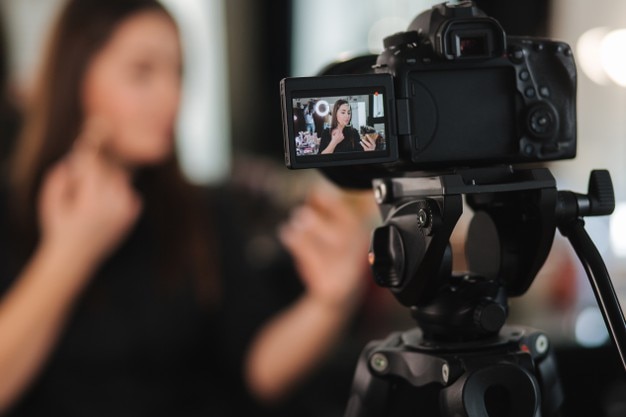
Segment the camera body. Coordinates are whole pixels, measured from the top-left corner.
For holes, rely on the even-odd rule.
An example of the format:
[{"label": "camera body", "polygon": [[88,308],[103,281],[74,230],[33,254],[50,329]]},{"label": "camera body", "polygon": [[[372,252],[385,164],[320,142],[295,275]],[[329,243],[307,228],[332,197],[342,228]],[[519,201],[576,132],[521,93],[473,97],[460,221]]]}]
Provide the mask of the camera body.
[{"label": "camera body", "polygon": [[[482,12],[469,0],[458,4],[446,3],[438,5],[418,16],[406,31],[385,38],[383,50],[369,75],[331,76],[285,79],[281,83],[285,140],[286,164],[292,168],[333,167],[348,165],[369,165],[362,172],[380,172],[416,171],[500,164],[542,162],[576,157],[576,69],[571,48],[565,43],[526,37],[507,37],[499,23]],[[351,126],[356,130],[369,131],[373,126],[385,140],[385,151],[369,152],[364,148],[353,147],[341,152],[324,153],[323,142],[316,151],[305,154],[297,152],[296,137],[302,131],[298,121],[296,100],[325,98],[332,114],[335,98],[344,97],[353,99],[352,114],[360,108],[366,110]],[[385,95],[377,115],[370,99],[382,91]],[[331,131],[333,127],[326,123],[321,126]]]}]

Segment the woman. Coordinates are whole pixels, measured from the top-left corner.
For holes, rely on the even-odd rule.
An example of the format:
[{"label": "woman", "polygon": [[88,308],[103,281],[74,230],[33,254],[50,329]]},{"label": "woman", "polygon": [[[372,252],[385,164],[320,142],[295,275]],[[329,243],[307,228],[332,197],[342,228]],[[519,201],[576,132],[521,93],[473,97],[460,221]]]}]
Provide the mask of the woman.
[{"label": "woman", "polygon": [[172,132],[179,104],[181,63],[178,32],[170,15],[155,0],[70,0],[60,17],[12,165],[11,176],[0,203],[0,415],[11,410],[12,415],[240,415],[245,401],[238,395],[250,390],[261,401],[277,400],[318,363],[340,333],[362,290],[362,258],[367,240],[350,210],[337,198],[322,198],[314,194],[283,228],[280,237],[293,256],[304,285],[304,292],[287,301],[279,299],[250,273],[236,240],[239,225],[223,193],[209,200],[184,180],[177,166]]},{"label": "woman", "polygon": [[320,154],[330,154],[338,152],[353,152],[366,149],[360,143],[360,138],[357,130],[350,126],[352,116],[350,104],[345,99],[339,99],[334,103],[332,113],[331,126],[323,131],[320,140]]}]

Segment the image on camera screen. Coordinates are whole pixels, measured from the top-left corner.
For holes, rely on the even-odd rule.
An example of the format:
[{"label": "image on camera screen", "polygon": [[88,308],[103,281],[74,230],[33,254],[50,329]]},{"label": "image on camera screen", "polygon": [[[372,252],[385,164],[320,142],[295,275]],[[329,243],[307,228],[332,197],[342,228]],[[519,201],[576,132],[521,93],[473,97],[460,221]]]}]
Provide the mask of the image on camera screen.
[{"label": "image on camera screen", "polygon": [[298,169],[394,162],[398,157],[393,110],[394,93],[392,76],[388,74],[362,74],[355,75],[320,77],[287,78],[281,81],[281,101],[283,116],[285,160],[288,167]]},{"label": "image on camera screen", "polygon": [[294,136],[293,141],[296,157],[301,157],[336,154],[371,152],[386,153],[387,147],[385,127],[384,93],[373,92],[372,94],[323,97],[308,97],[292,99],[293,111]]}]

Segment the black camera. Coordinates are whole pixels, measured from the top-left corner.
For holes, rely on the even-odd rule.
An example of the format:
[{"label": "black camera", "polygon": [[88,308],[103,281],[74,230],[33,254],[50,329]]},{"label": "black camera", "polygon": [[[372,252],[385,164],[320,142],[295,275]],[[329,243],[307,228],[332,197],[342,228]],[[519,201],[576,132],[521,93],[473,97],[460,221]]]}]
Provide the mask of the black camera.
[{"label": "black camera", "polygon": [[[576,70],[571,48],[565,43],[535,38],[507,36],[499,23],[482,12],[470,1],[437,5],[416,17],[407,31],[385,38],[383,50],[369,74],[284,79],[281,84],[286,164],[292,168],[329,168],[347,165],[364,165],[360,172],[376,172],[375,177],[383,173],[491,165],[495,163],[528,163],[573,158],[576,152]],[[373,129],[378,138],[376,144],[364,133],[363,126]]]}]

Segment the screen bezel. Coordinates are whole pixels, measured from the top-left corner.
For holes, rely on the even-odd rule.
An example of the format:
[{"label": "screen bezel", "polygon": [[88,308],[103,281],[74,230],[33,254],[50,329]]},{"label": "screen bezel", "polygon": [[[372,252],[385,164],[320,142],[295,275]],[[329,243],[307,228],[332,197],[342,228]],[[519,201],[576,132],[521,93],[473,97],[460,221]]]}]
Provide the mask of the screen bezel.
[{"label": "screen bezel", "polygon": [[[281,81],[281,102],[283,113],[283,122],[285,153],[285,162],[291,169],[310,168],[319,168],[337,166],[358,165],[393,162],[398,159],[398,152],[395,122],[393,77],[389,74],[367,74],[365,75],[348,75],[315,77],[287,78]],[[296,156],[293,103],[293,99],[321,98],[343,96],[373,95],[377,92],[383,95],[384,117],[384,124],[386,147],[385,151],[332,153],[334,154]]]}]

